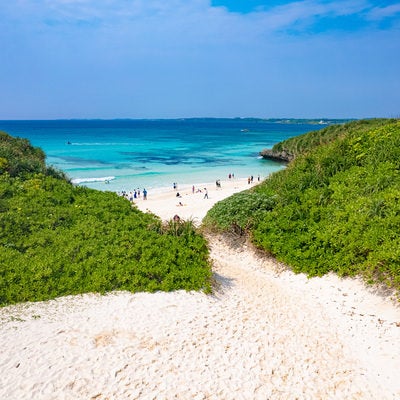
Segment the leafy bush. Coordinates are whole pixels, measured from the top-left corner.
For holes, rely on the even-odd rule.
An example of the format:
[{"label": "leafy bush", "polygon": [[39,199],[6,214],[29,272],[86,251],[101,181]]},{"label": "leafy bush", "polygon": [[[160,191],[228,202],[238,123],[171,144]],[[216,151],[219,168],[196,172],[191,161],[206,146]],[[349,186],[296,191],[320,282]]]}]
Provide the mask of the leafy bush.
[{"label": "leafy bush", "polygon": [[368,131],[384,125],[388,123],[388,120],[384,119],[372,119],[368,120],[361,120],[355,121],[345,124],[332,125],[324,129],[311,132],[297,136],[276,144],[273,146],[272,150],[277,153],[284,151],[296,157],[298,155],[306,153],[319,146],[327,144],[343,136],[346,136],[352,132],[356,132],[360,133]]},{"label": "leafy bush", "polygon": [[[255,244],[291,266],[297,272],[304,272],[310,275],[320,275],[330,271],[343,275],[361,274],[369,281],[380,281],[400,290],[400,178],[400,121],[386,120],[360,121],[337,127],[328,127],[325,132],[310,133],[311,139],[303,135],[301,143],[306,143],[296,158],[286,169],[275,174],[267,181],[241,197],[235,196],[220,203],[208,213],[205,221],[208,227],[226,230],[239,223],[242,230],[248,232]],[[269,201],[271,208],[260,207],[246,208],[254,195]],[[315,146],[315,135],[323,136],[333,133],[336,138],[320,146]],[[236,215],[244,215],[243,219],[237,219]]]},{"label": "leafy bush", "polygon": [[252,190],[238,193],[225,200],[216,203],[213,207],[207,214],[203,221],[204,226],[213,226],[218,230],[228,231],[231,230],[235,233],[239,233],[241,234],[248,230],[253,226],[258,214],[267,211],[272,210],[275,203],[275,199],[273,195],[268,196]]},{"label": "leafy bush", "polygon": [[12,177],[23,177],[27,174],[34,173],[41,173],[58,178],[68,180],[65,173],[45,164],[45,154],[41,148],[33,147],[27,139],[15,138],[0,130],[0,174],[8,173]]},{"label": "leafy bush", "polygon": [[57,296],[90,292],[105,292],[113,290],[146,291],[186,289],[210,291],[211,273],[206,242],[190,221],[183,221],[172,231],[165,228],[156,216],[142,213],[127,201],[113,193],[96,191],[82,187],[74,187],[59,174],[48,169],[42,162],[42,152],[30,149],[28,145],[18,140],[16,150],[11,147],[9,153],[19,154],[17,160],[6,159],[13,166],[0,174],[0,305],[19,302],[46,300]]}]

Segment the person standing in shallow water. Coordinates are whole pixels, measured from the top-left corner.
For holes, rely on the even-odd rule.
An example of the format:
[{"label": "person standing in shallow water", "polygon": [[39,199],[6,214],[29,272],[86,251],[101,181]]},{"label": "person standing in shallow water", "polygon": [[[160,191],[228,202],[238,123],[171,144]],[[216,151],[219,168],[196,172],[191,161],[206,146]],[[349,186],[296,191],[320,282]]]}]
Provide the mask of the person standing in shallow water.
[{"label": "person standing in shallow water", "polygon": [[143,192],[143,200],[147,200],[147,191],[144,187],[142,194]]}]

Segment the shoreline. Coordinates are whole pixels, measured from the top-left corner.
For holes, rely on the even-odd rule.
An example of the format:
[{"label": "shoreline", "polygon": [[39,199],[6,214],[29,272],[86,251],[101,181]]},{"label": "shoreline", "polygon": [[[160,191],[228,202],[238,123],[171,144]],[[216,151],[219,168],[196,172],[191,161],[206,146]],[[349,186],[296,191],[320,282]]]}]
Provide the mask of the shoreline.
[{"label": "shoreline", "polygon": [[[253,183],[248,184],[248,179],[240,178],[236,178],[224,180],[220,180],[221,188],[217,187],[215,182],[211,183],[203,183],[194,185],[195,189],[193,194],[192,185],[182,184],[175,189],[166,187],[148,191],[147,196],[147,201],[142,198],[134,199],[133,203],[143,212],[150,212],[160,217],[163,221],[167,221],[171,219],[176,215],[185,220],[192,220],[196,224],[200,224],[202,220],[210,208],[216,203],[234,194],[251,188],[259,183],[256,177]],[[205,198],[205,192],[204,188],[206,188],[209,197]],[[176,197],[178,192],[181,197]]]}]

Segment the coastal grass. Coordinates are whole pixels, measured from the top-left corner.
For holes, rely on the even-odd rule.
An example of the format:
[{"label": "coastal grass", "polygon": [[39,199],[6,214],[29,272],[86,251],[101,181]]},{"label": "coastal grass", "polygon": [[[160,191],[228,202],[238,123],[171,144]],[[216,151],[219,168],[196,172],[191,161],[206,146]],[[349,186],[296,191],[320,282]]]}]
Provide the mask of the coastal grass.
[{"label": "coastal grass", "polygon": [[331,271],[343,276],[361,275],[369,282],[382,282],[400,293],[400,122],[396,120],[369,120],[354,122],[339,126],[332,126],[320,131],[307,134],[290,140],[289,146],[285,141],[279,148],[296,148],[296,156],[286,169],[273,174],[271,178],[251,190],[235,195],[216,204],[208,213],[204,220],[204,228],[248,234],[256,245],[292,267],[295,272],[303,272],[311,276],[320,276]]},{"label": "coastal grass", "polygon": [[[201,290],[211,292],[211,272],[206,241],[196,230],[192,221],[171,222],[163,225],[158,217],[140,211],[125,199],[110,192],[102,192],[82,187],[75,187],[59,172],[45,166],[43,154],[40,150],[32,148],[26,140],[13,138],[2,133],[0,144],[0,305],[29,301],[40,301],[66,295],[94,292],[103,293],[115,290],[143,291]],[[17,162],[14,154],[18,154]]]}]

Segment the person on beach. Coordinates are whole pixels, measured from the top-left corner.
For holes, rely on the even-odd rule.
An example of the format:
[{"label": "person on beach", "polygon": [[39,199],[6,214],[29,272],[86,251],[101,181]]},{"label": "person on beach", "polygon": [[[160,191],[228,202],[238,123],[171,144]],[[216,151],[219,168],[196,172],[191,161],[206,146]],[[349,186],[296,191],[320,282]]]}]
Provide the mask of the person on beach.
[{"label": "person on beach", "polygon": [[143,200],[147,200],[147,191],[144,187],[143,192]]},{"label": "person on beach", "polygon": [[206,188],[204,188],[204,194],[205,192],[204,197],[205,200],[207,198],[208,200],[208,192]]},{"label": "person on beach", "polygon": [[196,193],[195,192],[195,187],[193,184],[192,189],[192,194]]}]

